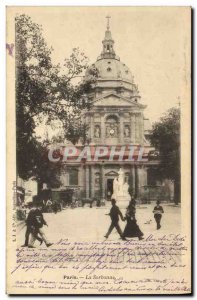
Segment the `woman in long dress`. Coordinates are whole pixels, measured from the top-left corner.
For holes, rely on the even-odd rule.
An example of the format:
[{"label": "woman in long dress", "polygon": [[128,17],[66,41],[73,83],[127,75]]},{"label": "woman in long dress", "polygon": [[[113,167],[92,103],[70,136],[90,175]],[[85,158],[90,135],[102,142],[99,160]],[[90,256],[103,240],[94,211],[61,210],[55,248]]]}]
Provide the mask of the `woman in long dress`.
[{"label": "woman in long dress", "polygon": [[136,204],[135,200],[131,200],[128,207],[127,207],[125,219],[126,219],[127,223],[124,230],[123,235],[124,238],[129,237],[138,237],[139,240],[142,240],[143,238],[143,234],[138,225],[135,217],[136,210],[135,205]]}]

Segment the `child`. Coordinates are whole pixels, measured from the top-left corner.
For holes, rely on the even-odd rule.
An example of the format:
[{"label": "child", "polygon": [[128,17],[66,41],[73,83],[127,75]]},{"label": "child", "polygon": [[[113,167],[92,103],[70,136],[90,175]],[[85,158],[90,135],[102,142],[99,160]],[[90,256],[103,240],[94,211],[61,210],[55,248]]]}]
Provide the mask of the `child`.
[{"label": "child", "polygon": [[155,220],[157,224],[157,230],[161,228],[160,222],[161,222],[162,215],[164,212],[163,208],[164,207],[160,206],[160,201],[157,201],[157,205],[155,206],[153,211]]}]

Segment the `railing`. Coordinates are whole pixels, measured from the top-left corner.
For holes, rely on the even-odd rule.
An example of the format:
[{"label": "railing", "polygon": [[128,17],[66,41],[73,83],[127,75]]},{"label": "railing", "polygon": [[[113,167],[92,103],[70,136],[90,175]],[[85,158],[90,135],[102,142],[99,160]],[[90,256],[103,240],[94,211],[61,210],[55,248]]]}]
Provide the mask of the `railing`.
[{"label": "railing", "polygon": [[172,200],[169,191],[166,190],[164,186],[141,186],[139,190],[139,197],[138,197],[141,203],[150,203],[151,201],[155,201],[159,200],[162,201],[169,202]]}]

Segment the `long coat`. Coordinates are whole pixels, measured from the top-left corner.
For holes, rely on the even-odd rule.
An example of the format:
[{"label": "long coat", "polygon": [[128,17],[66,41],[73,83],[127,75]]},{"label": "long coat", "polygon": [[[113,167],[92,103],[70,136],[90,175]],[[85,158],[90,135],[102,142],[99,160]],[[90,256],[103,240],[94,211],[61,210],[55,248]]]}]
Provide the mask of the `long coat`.
[{"label": "long coat", "polygon": [[127,224],[126,225],[123,234],[124,237],[142,237],[143,235],[143,234],[138,225],[135,217],[135,213],[136,211],[135,207],[130,206],[130,207],[127,208],[126,214],[125,218],[126,217]]}]

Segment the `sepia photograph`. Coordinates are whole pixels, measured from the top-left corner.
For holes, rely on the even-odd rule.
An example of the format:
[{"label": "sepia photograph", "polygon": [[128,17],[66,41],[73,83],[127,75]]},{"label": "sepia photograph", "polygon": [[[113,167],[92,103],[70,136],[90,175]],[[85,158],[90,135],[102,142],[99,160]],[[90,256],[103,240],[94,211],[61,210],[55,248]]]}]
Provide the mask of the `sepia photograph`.
[{"label": "sepia photograph", "polygon": [[127,295],[158,294],[191,294],[191,92],[191,7],[92,7],[8,6],[7,11],[7,28],[6,45],[7,67],[7,275],[7,294]]}]

